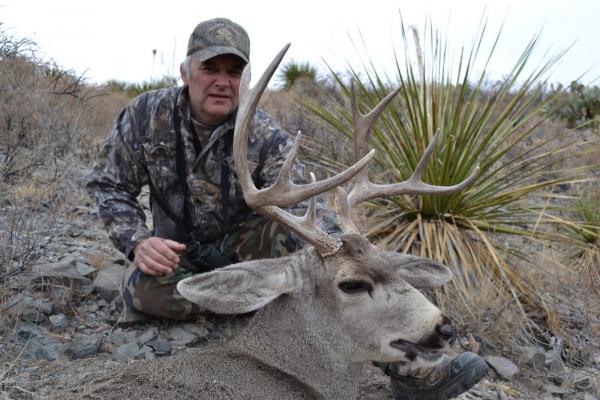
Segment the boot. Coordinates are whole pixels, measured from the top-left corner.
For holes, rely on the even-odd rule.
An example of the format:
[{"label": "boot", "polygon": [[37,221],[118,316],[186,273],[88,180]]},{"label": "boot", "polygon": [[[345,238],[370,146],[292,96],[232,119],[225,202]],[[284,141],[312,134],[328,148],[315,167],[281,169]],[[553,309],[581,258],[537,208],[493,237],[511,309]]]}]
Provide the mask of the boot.
[{"label": "boot", "polygon": [[149,321],[153,318],[136,310],[129,306],[124,302],[124,308],[122,314],[117,322],[117,326],[122,328],[126,328],[136,324],[144,323]]},{"label": "boot", "polygon": [[423,378],[419,378],[401,375],[394,370],[394,364],[388,364],[383,371],[390,377],[392,391],[396,400],[445,400],[452,399],[461,394],[469,390],[487,374],[489,368],[485,361],[475,353],[465,352],[435,367]]}]

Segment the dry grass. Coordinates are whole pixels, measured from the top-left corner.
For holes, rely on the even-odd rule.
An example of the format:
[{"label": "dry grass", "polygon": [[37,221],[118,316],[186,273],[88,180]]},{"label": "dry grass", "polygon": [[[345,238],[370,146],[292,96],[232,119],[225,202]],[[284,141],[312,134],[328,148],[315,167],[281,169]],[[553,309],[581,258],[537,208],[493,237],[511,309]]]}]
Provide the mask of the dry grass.
[{"label": "dry grass", "polygon": [[94,86],[87,85],[84,79],[54,65],[42,61],[37,58],[34,45],[28,41],[19,41],[7,36],[0,28],[0,155],[0,306],[5,303],[19,290],[11,287],[11,282],[44,254],[44,246],[54,238],[57,218],[69,217],[66,212],[69,201],[82,201],[73,197],[73,187],[81,182],[72,182],[71,173],[73,169],[90,166],[111,127],[113,120],[127,100],[122,94],[112,94]]}]

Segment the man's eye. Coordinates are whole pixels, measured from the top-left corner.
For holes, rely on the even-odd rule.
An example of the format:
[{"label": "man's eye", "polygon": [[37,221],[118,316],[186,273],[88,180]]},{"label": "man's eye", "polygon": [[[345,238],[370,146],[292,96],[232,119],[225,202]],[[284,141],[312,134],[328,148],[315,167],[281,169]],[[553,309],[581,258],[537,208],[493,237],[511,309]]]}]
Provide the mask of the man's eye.
[{"label": "man's eye", "polygon": [[372,290],[372,286],[369,282],[357,280],[352,280],[348,281],[344,281],[338,284],[339,289],[348,294],[356,294],[364,292],[369,292]]}]

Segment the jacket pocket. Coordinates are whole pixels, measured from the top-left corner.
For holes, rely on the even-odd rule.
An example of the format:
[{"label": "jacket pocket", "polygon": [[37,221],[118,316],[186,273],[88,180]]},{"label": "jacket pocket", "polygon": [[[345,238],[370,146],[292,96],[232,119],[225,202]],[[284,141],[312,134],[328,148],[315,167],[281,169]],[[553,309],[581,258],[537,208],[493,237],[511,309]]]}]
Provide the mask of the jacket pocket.
[{"label": "jacket pocket", "polygon": [[161,192],[165,192],[173,188],[176,184],[178,179],[176,169],[176,148],[175,144],[161,142],[159,143],[148,142],[142,144],[143,147],[150,180],[157,190]]}]

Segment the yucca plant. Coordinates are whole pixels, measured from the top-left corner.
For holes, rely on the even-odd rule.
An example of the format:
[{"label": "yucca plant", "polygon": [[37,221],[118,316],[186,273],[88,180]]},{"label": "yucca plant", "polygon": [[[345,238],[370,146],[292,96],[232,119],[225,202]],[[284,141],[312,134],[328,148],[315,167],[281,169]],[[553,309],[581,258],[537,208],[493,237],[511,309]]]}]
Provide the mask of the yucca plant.
[{"label": "yucca plant", "polygon": [[[367,112],[394,88],[401,88],[398,97],[382,115],[372,133],[370,145],[377,150],[371,178],[374,182],[396,182],[408,179],[435,132],[440,131],[441,141],[423,176],[427,184],[452,185],[464,180],[478,164],[480,169],[475,183],[467,190],[448,196],[405,196],[370,203],[364,215],[369,234],[381,247],[427,256],[451,266],[455,273],[452,285],[439,293],[438,300],[450,306],[460,304],[464,306],[453,317],[477,324],[480,332],[482,319],[497,319],[509,308],[519,315],[515,323],[537,336],[544,330],[536,323],[546,317],[544,298],[531,276],[532,268],[515,268],[520,259],[533,260],[532,252],[520,251],[513,245],[515,235],[534,241],[569,240],[568,235],[553,228],[559,223],[553,212],[551,188],[583,177],[582,170],[572,169],[567,173],[560,168],[575,157],[578,140],[560,144],[553,143],[556,137],[539,140],[534,135],[547,118],[543,111],[550,107],[557,93],[545,93],[546,74],[564,53],[559,53],[533,68],[528,65],[540,36],[530,41],[510,72],[500,81],[490,83],[486,76],[502,31],[497,34],[490,50],[481,62],[486,27],[483,23],[471,48],[461,50],[455,61],[449,57],[450,49],[440,33],[427,22],[424,52],[417,40],[414,58],[407,28],[401,20],[402,47],[394,50],[396,57],[395,79],[378,72],[372,61],[367,59],[361,71],[350,66],[344,75],[330,70],[346,98],[345,102],[332,102],[325,107],[308,99],[304,101],[317,117],[317,121],[334,134],[352,135],[352,117],[349,111],[350,86],[355,85],[361,111]],[[497,324],[489,323],[489,329],[499,329]],[[598,147],[588,146],[583,151],[592,151]],[[354,84],[344,79],[349,74]],[[511,328],[505,333],[515,336]]]},{"label": "yucca plant", "polygon": [[316,81],[318,77],[317,69],[308,62],[298,63],[300,62],[290,61],[283,66],[277,76],[277,80],[280,87],[284,90],[289,90],[297,82],[302,79],[307,79],[312,81]]}]

